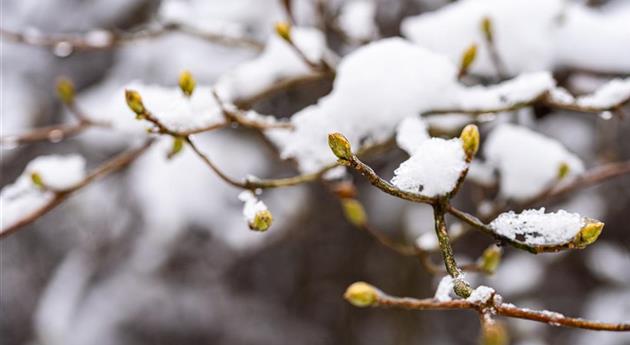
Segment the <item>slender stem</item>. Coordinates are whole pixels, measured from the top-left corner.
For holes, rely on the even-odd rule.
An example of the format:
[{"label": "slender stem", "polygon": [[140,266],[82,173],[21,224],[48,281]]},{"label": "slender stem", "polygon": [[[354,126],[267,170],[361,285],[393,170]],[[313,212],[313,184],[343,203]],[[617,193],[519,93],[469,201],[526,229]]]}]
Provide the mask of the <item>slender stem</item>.
[{"label": "slender stem", "polygon": [[191,26],[181,24],[167,23],[155,27],[151,27],[135,32],[130,32],[120,33],[109,31],[103,32],[106,40],[102,42],[95,42],[90,40],[89,33],[69,34],[39,34],[29,35],[22,33],[0,28],[0,37],[7,40],[17,43],[51,49],[61,44],[69,44],[73,51],[98,51],[109,50],[120,45],[143,40],[156,38],[170,33],[177,32],[185,34],[205,40],[209,42],[229,46],[238,46],[259,51],[263,49],[263,44],[246,37],[232,37],[214,33],[205,32]]},{"label": "slender stem", "polygon": [[491,300],[487,302],[491,305],[473,303],[473,302],[463,299],[459,299],[447,301],[439,301],[435,299],[418,299],[406,297],[397,297],[391,296],[379,290],[377,296],[374,306],[415,310],[474,310],[481,313],[487,308],[499,315],[545,323],[551,325],[602,331],[616,331],[620,332],[630,331],[630,323],[610,323],[594,321],[577,318],[568,317],[558,313],[546,311],[538,311],[522,308],[506,303],[498,303]]},{"label": "slender stem", "polygon": [[405,191],[396,187],[376,174],[373,169],[361,161],[354,155],[351,160],[340,162],[353,168],[366,177],[371,184],[386,193],[399,198],[415,202],[424,203],[432,205],[436,203],[436,199],[418,194]]},{"label": "slender stem", "polygon": [[435,222],[435,229],[440,249],[446,270],[451,277],[458,278],[461,274],[461,270],[457,266],[449,239],[444,215],[445,213],[445,207],[443,202],[439,202],[433,205]]}]

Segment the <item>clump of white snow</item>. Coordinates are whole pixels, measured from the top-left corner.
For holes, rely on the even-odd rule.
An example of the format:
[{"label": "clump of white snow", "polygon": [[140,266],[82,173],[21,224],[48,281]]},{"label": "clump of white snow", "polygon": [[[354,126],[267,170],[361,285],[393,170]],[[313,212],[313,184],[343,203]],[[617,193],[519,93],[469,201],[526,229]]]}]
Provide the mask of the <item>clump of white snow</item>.
[{"label": "clump of white snow", "polygon": [[506,237],[517,242],[526,244],[531,246],[542,245],[559,245],[571,242],[580,231],[585,224],[585,218],[575,213],[571,213],[561,210],[551,213],[546,213],[544,208],[536,209],[526,210],[519,214],[512,211],[503,213],[488,225],[498,234]]},{"label": "clump of white snow", "polygon": [[404,119],[398,126],[396,132],[396,142],[398,146],[409,154],[412,155],[422,142],[430,138],[426,124],[419,116],[413,116]]},{"label": "clump of white snow", "polygon": [[630,98],[630,78],[624,79],[616,79],[612,80],[596,90],[593,94],[579,97],[576,102],[578,106],[600,109],[608,109],[612,107],[628,101]]},{"label": "clump of white snow", "polygon": [[461,174],[466,168],[465,154],[461,140],[458,138],[447,140],[439,138],[432,138],[421,143],[410,158],[399,166],[394,172],[395,175],[391,182],[399,188],[406,191],[423,195],[429,197],[447,194],[453,190]]},{"label": "clump of white snow", "polygon": [[487,303],[488,301],[496,291],[493,288],[486,286],[481,285],[475,289],[467,299],[467,301],[474,303],[483,304]]},{"label": "clump of white snow", "polygon": [[[23,172],[14,183],[3,187],[0,193],[1,217],[2,221],[1,229],[8,228],[26,216],[42,207],[54,197],[54,191],[66,190],[75,186],[85,178],[85,160],[80,155],[71,155],[65,156],[52,155],[48,156],[40,156],[29,163]],[[32,179],[32,174],[38,174],[45,188],[35,185]]]},{"label": "clump of white snow", "polygon": [[556,83],[552,76],[549,72],[538,72],[534,73],[525,73],[520,75],[515,78],[493,86],[478,86],[462,89],[462,95],[455,100],[458,109],[470,111],[493,109],[503,109],[524,103],[528,103],[536,99],[555,87]]},{"label": "clump of white snow", "polygon": [[359,0],[349,2],[341,8],[341,12],[338,18],[338,22],[340,27],[347,36],[353,40],[360,42],[368,41],[376,36],[378,31],[375,24],[376,4],[374,1]]},{"label": "clump of white snow", "polygon": [[139,82],[133,82],[115,91],[110,102],[91,111],[89,115],[91,119],[108,123],[118,130],[140,134],[145,133],[147,128],[152,128],[152,124],[146,121],[138,121],[134,112],[129,109],[125,100],[125,90],[134,90],[140,94],[145,108],[164,125],[172,131],[191,131],[222,123],[224,119],[221,109],[212,94],[212,88],[207,86],[197,86],[191,96],[186,96],[178,87],[166,87],[155,85],[146,85]]},{"label": "clump of white snow", "polygon": [[483,151],[486,159],[486,163],[497,169],[500,174],[500,192],[502,196],[510,199],[523,200],[536,196],[553,182],[557,180],[559,168],[565,163],[569,168],[569,176],[576,176],[583,172],[584,168],[582,161],[556,141],[533,131],[525,127],[511,124],[501,124],[492,131],[484,145]]},{"label": "clump of white snow", "polygon": [[630,53],[630,47],[622,44],[630,34],[630,29],[627,24],[627,17],[630,12],[630,6],[617,6],[608,10],[597,10],[562,0],[489,0],[483,1],[465,0],[454,2],[440,9],[404,19],[401,26],[401,34],[417,44],[448,56],[454,63],[458,62],[465,49],[473,43],[479,46],[475,62],[471,67],[472,73],[490,76],[496,76],[496,71],[490,56],[489,47],[482,32],[481,25],[483,18],[489,17],[493,26],[494,45],[509,74],[514,75],[524,72],[548,70],[558,67],[568,67],[606,72],[630,72],[630,61],[626,58]]},{"label": "clump of white snow", "polygon": [[244,191],[239,194],[238,199],[244,202],[243,211],[243,215],[248,224],[254,223],[256,217],[259,212],[266,211],[268,210],[267,206],[260,200],[250,191]]},{"label": "clump of white snow", "polygon": [[440,281],[436,290],[434,297],[437,301],[444,302],[451,301],[452,299],[451,294],[452,296],[454,284],[453,279],[450,275],[445,275]]},{"label": "clump of white snow", "polygon": [[[216,85],[217,92],[221,98],[230,102],[256,95],[280,80],[308,75],[312,72],[311,68],[286,41],[277,35],[271,35],[268,40],[262,53],[254,59],[238,66],[220,77]],[[302,52],[309,61],[316,64],[323,60],[327,59],[327,51],[323,34],[314,28],[292,27],[291,32],[291,38],[296,47]]]},{"label": "clump of white snow", "polygon": [[294,115],[291,121],[295,127],[294,132],[276,131],[268,132],[273,140],[281,149],[282,158],[296,158],[302,172],[314,172],[336,160],[327,145],[327,135],[332,132],[342,133],[355,149],[367,144],[383,142],[392,136],[397,125],[404,118],[417,115],[430,109],[448,104],[447,99],[455,87],[457,69],[446,58],[397,38],[391,38],[375,42],[358,49],[344,58],[338,66],[332,92],[319,100],[317,104],[306,108]]}]

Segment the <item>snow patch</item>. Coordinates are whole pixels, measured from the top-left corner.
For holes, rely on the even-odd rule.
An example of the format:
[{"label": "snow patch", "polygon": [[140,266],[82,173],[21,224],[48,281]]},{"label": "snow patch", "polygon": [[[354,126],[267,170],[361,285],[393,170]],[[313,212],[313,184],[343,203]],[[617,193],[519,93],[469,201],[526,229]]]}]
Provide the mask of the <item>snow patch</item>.
[{"label": "snow patch", "polygon": [[567,243],[573,240],[585,224],[585,218],[575,213],[571,213],[561,210],[551,213],[545,213],[544,207],[537,210],[526,210],[519,214],[512,211],[500,215],[488,225],[495,231],[495,232],[517,242],[526,244],[531,246],[542,245],[559,245]]}]

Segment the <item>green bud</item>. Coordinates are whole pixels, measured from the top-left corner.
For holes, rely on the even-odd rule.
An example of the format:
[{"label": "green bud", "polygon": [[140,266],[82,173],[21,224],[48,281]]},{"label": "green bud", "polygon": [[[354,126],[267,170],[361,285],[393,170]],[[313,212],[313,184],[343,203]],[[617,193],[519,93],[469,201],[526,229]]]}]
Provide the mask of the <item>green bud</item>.
[{"label": "green bud", "polygon": [[57,94],[60,100],[65,104],[70,104],[74,102],[75,94],[75,89],[73,83],[69,79],[65,78],[60,78],[57,82],[56,88]]},{"label": "green bud", "polygon": [[488,42],[492,42],[494,38],[493,27],[492,21],[491,18],[486,16],[482,20],[481,25],[481,29],[485,37]]},{"label": "green bud", "polygon": [[509,337],[507,332],[503,324],[496,321],[492,321],[483,323],[482,338],[481,345],[509,345]]},{"label": "green bud", "polygon": [[496,245],[493,244],[486,249],[484,251],[480,258],[479,263],[480,268],[484,271],[488,273],[494,273],[499,265],[501,260],[502,254],[502,249]]},{"label": "green bud", "polygon": [[179,153],[181,152],[184,146],[184,140],[180,137],[174,137],[173,140],[171,149],[167,155],[167,159],[171,159]]},{"label": "green bud", "polygon": [[291,42],[291,25],[287,22],[277,22],[275,25],[275,30],[277,34],[287,42]]},{"label": "green bud", "polygon": [[453,280],[453,290],[455,294],[463,298],[467,298],[471,295],[472,291],[472,289],[469,283],[464,280],[460,278],[457,278]]},{"label": "green bud", "polygon": [[479,131],[477,126],[473,124],[468,124],[470,125],[465,126],[460,135],[460,139],[462,140],[463,146],[467,159],[470,160],[472,159],[479,149],[480,139]]},{"label": "green bud", "polygon": [[36,172],[32,172],[30,175],[31,180],[34,185],[38,188],[41,189],[45,189],[45,185],[43,180],[40,174]]},{"label": "green bud", "polygon": [[182,91],[186,96],[190,97],[192,94],[194,90],[196,85],[196,81],[192,75],[189,71],[184,71],[180,74],[179,79],[179,86]]},{"label": "green bud", "polygon": [[355,199],[351,199],[343,199],[341,200],[345,217],[352,224],[356,226],[364,226],[367,221],[367,216],[365,211],[361,203]]},{"label": "green bud", "polygon": [[350,160],[353,156],[351,146],[347,138],[340,133],[335,132],[328,135],[328,142],[329,146],[333,152],[336,157],[343,160]]},{"label": "green bud", "polygon": [[605,223],[595,220],[591,219],[587,219],[586,223],[581,229],[572,242],[576,247],[580,248],[584,248],[589,245],[593,243],[597,240],[603,229]]},{"label": "green bud", "polygon": [[475,60],[477,52],[477,46],[476,44],[472,44],[465,50],[462,56],[460,64],[460,75],[464,75],[469,69],[472,64]]},{"label": "green bud", "polygon": [[145,114],[146,110],[143,104],[142,99],[140,95],[137,91],[131,90],[126,90],[125,92],[125,96],[127,104],[132,111],[137,114],[140,119],[144,113]]},{"label": "green bud", "polygon": [[269,229],[273,221],[272,213],[268,210],[261,210],[256,213],[254,219],[248,224],[251,230],[263,232]]},{"label": "green bud", "polygon": [[557,179],[560,180],[566,177],[570,172],[570,167],[566,162],[562,162],[559,167],[558,170]]},{"label": "green bud", "polygon": [[344,294],[344,298],[353,305],[359,307],[366,307],[374,305],[378,302],[378,298],[380,293],[378,289],[371,285],[367,283],[363,282],[356,282],[349,286]]}]

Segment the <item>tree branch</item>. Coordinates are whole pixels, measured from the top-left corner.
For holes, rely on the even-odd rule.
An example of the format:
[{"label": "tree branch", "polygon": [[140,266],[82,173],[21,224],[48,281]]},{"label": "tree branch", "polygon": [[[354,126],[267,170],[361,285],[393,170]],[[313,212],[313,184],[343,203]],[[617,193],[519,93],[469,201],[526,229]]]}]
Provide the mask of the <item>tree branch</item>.
[{"label": "tree branch", "polygon": [[104,163],[95,169],[76,185],[66,190],[55,190],[52,199],[43,206],[27,215],[17,222],[6,228],[0,229],[0,239],[8,236],[14,233],[38,219],[63,202],[73,194],[99,178],[124,168],[130,164],[143,154],[152,145],[153,140],[149,138],[141,147],[124,152]]}]

